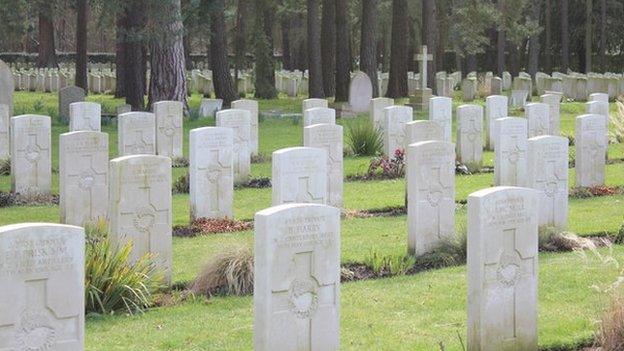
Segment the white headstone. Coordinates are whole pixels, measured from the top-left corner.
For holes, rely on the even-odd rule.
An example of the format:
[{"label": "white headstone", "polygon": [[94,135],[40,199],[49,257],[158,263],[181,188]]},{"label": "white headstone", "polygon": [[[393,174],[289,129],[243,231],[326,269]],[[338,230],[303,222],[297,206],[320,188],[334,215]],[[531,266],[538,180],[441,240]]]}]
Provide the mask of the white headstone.
[{"label": "white headstone", "polygon": [[233,149],[233,157],[234,179],[235,184],[240,184],[245,183],[249,180],[251,157],[250,159],[251,114],[248,110],[234,109],[228,109],[217,112],[216,117],[216,126],[229,128],[233,129],[234,142]]},{"label": "white headstone", "polygon": [[26,223],[0,227],[0,256],[2,260],[0,267],[0,341],[0,350],[84,350],[85,321],[84,282],[85,233],[83,228],[73,226],[43,223]]},{"label": "white headstone", "polygon": [[367,74],[363,72],[358,71],[351,80],[350,84],[349,93],[349,102],[350,110],[355,113],[360,113],[367,112],[372,98],[372,94],[373,90],[371,81]]},{"label": "white headstone", "polygon": [[317,124],[311,126],[305,127],[303,138],[305,147],[320,148],[326,150],[328,156],[327,161],[328,176],[327,181],[328,205],[340,208],[343,206],[343,126],[332,124]]},{"label": "white headstone", "polygon": [[250,112],[250,129],[249,150],[251,154],[258,154],[259,150],[259,110],[258,101],[245,99],[240,99],[242,100],[233,101],[231,105],[232,109],[239,109],[246,110]]},{"label": "white headstone", "polygon": [[9,134],[10,127],[10,123],[9,106],[5,104],[0,104],[0,160],[8,159],[10,156],[10,132]]},{"label": "white headstone", "polygon": [[201,117],[214,117],[218,111],[220,111],[222,107],[223,100],[221,99],[209,99],[205,98],[201,101],[199,113]]},{"label": "white headstone", "polygon": [[419,120],[415,121],[412,121],[405,124],[406,131],[405,142],[405,149],[409,144],[425,141],[444,141],[444,131],[442,127],[437,123],[433,121],[425,120]]},{"label": "white headstone", "polygon": [[172,254],[172,206],[171,183],[171,159],[165,156],[147,155],[134,155],[116,158],[110,161],[109,226],[111,240],[117,244],[124,244],[131,240],[133,244],[133,249],[129,259],[133,262],[149,252],[157,255],[158,268],[163,270],[167,281],[171,280]]},{"label": "white headstone", "polygon": [[606,140],[604,136],[606,132],[605,123],[605,117],[597,114],[590,114],[577,117],[575,124],[575,155],[576,187],[589,187],[601,185],[605,184],[605,154],[607,149]]},{"label": "white headstone", "polygon": [[68,121],[70,114],[70,104],[77,102],[81,102],[85,101],[85,92],[82,88],[75,86],[68,86],[59,90],[58,96],[59,108],[59,116],[62,121]]},{"label": "white headstone", "polygon": [[452,99],[447,97],[432,97],[429,101],[429,120],[433,121],[439,124],[442,128],[444,133],[444,137],[443,141],[448,142],[452,142]]},{"label": "white headstone", "polygon": [[179,101],[160,101],[153,104],[153,108],[156,124],[156,154],[173,158],[179,158],[183,156],[183,103]]},{"label": "white headstone", "polygon": [[550,129],[549,106],[544,103],[530,103],[525,105],[525,118],[527,119],[528,129],[528,137],[530,138],[542,135],[549,135]]},{"label": "white headstone", "polygon": [[549,106],[549,134],[550,135],[560,136],[560,107],[562,95],[560,94],[545,94],[541,96],[541,101]]},{"label": "white headstone", "polygon": [[254,221],[255,227],[254,242],[254,350],[259,351],[296,350],[339,350],[340,343],[340,210],[329,206],[314,204],[287,204],[269,208],[256,213]]},{"label": "white headstone", "polygon": [[101,104],[90,102],[76,102],[69,105],[69,111],[70,131],[101,131]]},{"label": "white headstone", "polygon": [[11,159],[11,177],[12,191],[24,195],[49,194],[51,189],[51,121],[50,117],[37,115],[23,115],[12,117],[10,121]]},{"label": "white headstone", "polygon": [[468,238],[467,268],[468,286],[467,297],[468,319],[467,323],[468,337],[468,350],[537,350],[538,262],[538,206],[536,192],[532,189],[513,187],[495,187],[481,190],[470,194],[468,198]]},{"label": "white headstone", "polygon": [[523,108],[526,104],[529,93],[527,90],[512,90],[511,93],[510,106],[516,108]]},{"label": "white headstone", "polygon": [[413,121],[413,111],[412,107],[406,106],[392,106],[384,109],[384,152],[388,157],[392,157],[397,149],[403,149],[406,144],[406,123]]},{"label": "white headstone", "polygon": [[192,221],[201,218],[233,218],[233,190],[234,186],[233,159],[234,138],[232,129],[221,127],[205,127],[190,130],[190,149],[189,168],[190,212]]},{"label": "white headstone", "polygon": [[496,137],[495,132],[495,125],[494,121],[499,118],[508,117],[508,99],[506,96],[496,95],[486,97],[485,110],[485,122],[487,126],[486,133],[487,148],[490,150],[495,150],[495,141]]},{"label": "white headstone", "polygon": [[457,134],[457,148],[458,158],[460,162],[466,165],[470,165],[476,168],[480,168],[483,157],[483,128],[484,110],[482,106],[478,105],[462,105],[457,108],[458,133]]},{"label": "white headstone", "polygon": [[608,132],[610,122],[609,105],[610,103],[598,100],[596,101],[591,101],[586,103],[586,114],[596,114],[601,115],[605,117],[605,124],[606,136],[607,144],[609,139]]},{"label": "white headstone", "polygon": [[517,186],[525,186],[527,178],[527,122],[525,118],[506,117],[495,120],[496,134],[495,163],[494,172],[496,185]]},{"label": "white headstone", "polygon": [[567,138],[558,136],[540,136],[528,139],[528,187],[532,188],[538,191],[539,210],[539,226],[545,226],[563,228],[567,227],[568,207],[568,146],[569,142]]},{"label": "white headstone", "polygon": [[455,201],[454,197],[455,179],[455,153],[453,144],[441,141],[426,141],[408,145],[407,153],[407,170],[406,174],[407,186],[408,243],[408,249],[411,254],[420,255],[431,251],[445,242],[453,238],[454,234],[454,224]]},{"label": "white headstone", "polygon": [[9,115],[13,116],[13,94],[14,88],[13,75],[11,70],[9,66],[4,62],[0,59],[0,105],[5,105],[9,106]]},{"label": "white headstone", "polygon": [[316,108],[327,108],[328,106],[328,101],[325,99],[313,98],[309,98],[311,99],[307,99],[303,100],[302,105],[302,111],[305,111],[304,112],[309,109]]},{"label": "white headstone", "polygon": [[305,127],[317,124],[335,124],[336,117],[336,113],[334,109],[330,108],[320,107],[315,107],[310,109],[304,110],[303,117],[303,126]]},{"label": "white headstone", "polygon": [[61,223],[83,226],[87,223],[97,223],[98,219],[106,220],[108,201],[108,181],[109,153],[108,134],[94,131],[78,131],[61,134],[59,138],[59,202]]},{"label": "white headstone", "polygon": [[593,93],[589,95],[589,97],[588,101],[600,101],[604,102],[608,104],[609,102],[609,94],[603,93]]},{"label": "white headstone", "polygon": [[147,112],[128,112],[118,116],[117,125],[118,123],[118,154],[121,156],[143,154],[154,155],[156,150],[155,129],[155,114]]},{"label": "white headstone", "polygon": [[307,147],[294,147],[277,150],[272,155],[272,203],[274,206],[286,203],[309,203],[328,204],[327,180],[328,178],[327,159],[327,153],[324,149]]},{"label": "white headstone", "polygon": [[371,99],[369,111],[371,122],[376,129],[381,130],[383,129],[384,121],[384,109],[394,105],[394,99],[388,98],[381,98],[377,98]]}]

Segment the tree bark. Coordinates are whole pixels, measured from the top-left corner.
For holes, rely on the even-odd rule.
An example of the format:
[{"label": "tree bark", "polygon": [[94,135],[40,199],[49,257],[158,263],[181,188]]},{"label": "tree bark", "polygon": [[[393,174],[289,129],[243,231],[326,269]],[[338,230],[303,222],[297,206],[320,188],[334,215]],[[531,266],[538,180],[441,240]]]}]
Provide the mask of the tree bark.
[{"label": "tree bark", "polygon": [[[535,33],[530,37],[529,42],[529,53],[528,72],[534,80],[538,69],[540,48],[539,41],[540,41],[540,37],[539,33]],[[532,20],[539,23],[540,18],[541,4],[541,0],[533,0],[531,6],[532,4],[531,14]],[[529,92],[530,95],[532,92]]]},{"label": "tree bark", "polygon": [[323,73],[321,59],[321,50],[319,24],[319,0],[307,0],[307,40],[308,38],[307,47],[309,82],[309,98],[325,98],[323,80]]},{"label": "tree bark", "polygon": [[585,38],[585,73],[591,72],[592,68],[592,18],[593,0],[586,0],[586,9],[585,13],[586,17]]},{"label": "tree bark", "polygon": [[255,61],[255,98],[272,99],[277,97],[277,91],[275,87],[275,66],[273,54],[273,47],[272,26],[275,10],[267,0],[255,0],[255,6],[256,18],[254,47]]},{"label": "tree bark", "polygon": [[559,0],[560,12],[560,17],[561,21],[560,25],[561,45],[561,71],[566,74],[570,66],[570,62],[569,60],[570,56],[569,37],[569,19],[568,4],[568,0]]},{"label": "tree bark", "polygon": [[183,39],[183,35],[184,29],[182,21],[180,0],[167,0],[159,3],[159,6],[164,7],[167,14],[166,19],[159,21],[159,32],[156,39],[152,43],[151,48],[150,61],[151,73],[148,105],[150,108],[154,103],[165,100],[182,102],[187,110],[187,90],[185,72],[185,59]]},{"label": "tree bark", "polygon": [[237,99],[237,94],[231,78],[227,52],[228,54],[224,9],[225,11],[225,0],[215,0],[210,2],[212,6],[210,16],[210,25],[211,29],[210,34],[210,56],[211,66],[213,73],[213,83],[216,97],[222,99],[225,107],[230,106],[231,102]]},{"label": "tree bark", "polygon": [[[446,3],[443,1],[436,1],[436,10],[437,28],[436,53],[436,57],[433,58],[436,60],[436,66],[437,70],[444,71],[446,70],[446,65],[445,52],[448,33],[448,17]],[[434,76],[435,79],[435,73]]]},{"label": "tree bark", "polygon": [[405,40],[405,35],[408,30],[407,17],[408,9],[406,0],[392,0],[392,24],[391,33],[390,64],[389,81],[386,96],[392,98],[404,97],[408,95],[407,78],[407,40]]},{"label": "tree bark", "polygon": [[88,91],[87,70],[87,64],[88,60],[87,53],[87,34],[88,12],[88,0],[77,0],[77,14],[76,37],[76,68],[75,85],[82,88],[87,92]]},{"label": "tree bark", "polygon": [[427,65],[428,71],[427,76],[428,80],[427,85],[436,91],[436,79],[435,75],[437,71],[437,59],[438,54],[437,47],[438,34],[437,11],[436,0],[423,0],[422,2],[423,10],[422,8],[423,36],[423,41],[427,47],[429,53],[433,53],[436,57]]},{"label": "tree bark", "polygon": [[377,71],[377,54],[376,39],[377,25],[376,20],[378,8],[377,9],[378,0],[362,0],[361,36],[360,57],[360,70],[364,72],[370,77],[373,88],[373,97],[378,97],[379,95]]},{"label": "tree bark", "polygon": [[292,64],[291,52],[290,39],[290,27],[291,19],[286,17],[286,18],[282,17],[280,21],[280,25],[282,38],[282,68],[286,70],[292,70],[293,65]]},{"label": "tree bark", "polygon": [[55,50],[55,46],[53,17],[53,9],[49,2],[43,2],[40,6],[38,18],[39,25],[38,38],[38,50],[37,67],[42,68],[58,68],[58,63]]},{"label": "tree bark", "polygon": [[[336,10],[338,5],[336,2],[346,1],[344,0],[323,0],[322,5],[321,45],[321,57],[323,76],[323,88],[325,96],[334,96],[336,89],[335,85],[336,81],[335,72],[336,74],[336,63],[337,59],[336,54],[337,50],[336,46],[337,34]],[[343,18],[341,22],[345,22]]]},{"label": "tree bark", "polygon": [[544,29],[545,34],[544,57],[544,69],[546,73],[551,74],[552,72],[552,24],[551,26],[552,7],[551,0],[546,0],[545,3]]},{"label": "tree bark", "polygon": [[125,60],[125,56],[124,51],[125,45],[124,26],[125,28],[124,17],[125,17],[123,13],[117,13],[116,24],[116,43],[115,48],[116,56],[115,54],[116,68],[116,81],[115,98],[120,98],[125,97],[125,75],[126,77],[125,69],[126,65]]},{"label": "tree bark", "polygon": [[351,60],[350,59],[350,39],[348,23],[345,19],[348,17],[348,0],[338,0],[335,2],[336,24],[336,72],[335,95],[335,101],[344,102],[348,101],[349,93]]},{"label": "tree bark", "polygon": [[606,0],[600,0],[601,16],[600,14],[601,19],[600,24],[600,38],[599,55],[600,67],[603,73],[607,71],[606,46],[606,38],[607,34],[606,30],[607,20],[607,4]]},{"label": "tree bark", "polygon": [[247,0],[238,0],[236,19],[234,51],[234,58],[235,78],[237,82],[239,71],[243,69],[245,61],[246,45],[246,30],[245,26],[247,10]]},{"label": "tree bark", "polygon": [[[505,52],[506,34],[504,28],[499,28],[497,35],[497,62],[496,71],[498,76],[501,77],[505,69]],[[499,11],[504,17],[506,12],[505,8],[505,4],[503,0],[499,0]]]},{"label": "tree bark", "polygon": [[140,111],[144,109],[144,100],[146,88],[145,76],[146,74],[146,53],[143,35],[141,34],[144,30],[146,18],[145,13],[147,9],[143,0],[134,0],[127,3],[122,22],[124,29],[122,33],[124,46],[124,58],[122,71],[124,75],[124,90],[127,104],[131,105],[133,111]]}]

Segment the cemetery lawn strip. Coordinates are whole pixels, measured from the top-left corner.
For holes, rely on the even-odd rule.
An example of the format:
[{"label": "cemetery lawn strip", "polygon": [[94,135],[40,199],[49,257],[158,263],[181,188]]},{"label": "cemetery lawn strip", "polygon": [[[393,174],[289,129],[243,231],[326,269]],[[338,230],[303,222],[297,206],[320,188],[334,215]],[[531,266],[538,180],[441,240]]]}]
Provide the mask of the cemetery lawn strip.
[{"label": "cemetery lawn strip", "polygon": [[[466,266],[458,266],[429,271],[416,275],[355,282],[341,285],[341,350],[379,349],[390,350],[435,350],[439,342],[443,342],[447,350],[461,350],[458,334],[466,342]],[[248,350],[252,348],[253,303],[251,297],[214,297],[207,301],[199,298],[174,306],[153,309],[142,315],[87,317],[86,350],[129,350],[127,345],[140,345],[134,349],[139,350]],[[606,265],[589,253],[584,257],[575,253],[539,253],[539,343],[541,347],[572,346],[592,338],[601,309],[608,300],[608,295],[593,289],[592,285],[603,287],[617,279],[618,269],[613,265]],[[609,249],[598,250],[603,255],[611,255],[620,261],[624,258],[624,246],[615,245],[611,253]]]}]

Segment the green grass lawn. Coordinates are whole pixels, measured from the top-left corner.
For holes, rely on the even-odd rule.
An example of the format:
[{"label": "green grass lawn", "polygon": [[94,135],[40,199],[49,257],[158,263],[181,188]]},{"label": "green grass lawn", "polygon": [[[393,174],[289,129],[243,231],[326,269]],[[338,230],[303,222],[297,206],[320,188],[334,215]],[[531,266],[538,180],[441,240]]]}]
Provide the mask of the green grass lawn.
[{"label": "green grass lawn", "polygon": [[[441,341],[447,350],[461,350],[459,338],[465,343],[466,325],[466,269],[462,266],[428,271],[416,275],[348,283],[342,285],[341,322],[341,348],[347,350],[377,349],[382,350],[437,350]],[[251,297],[217,297],[209,300],[198,298],[173,306],[156,308],[139,315],[91,316],[87,318],[87,350],[248,350],[252,348],[253,307]],[[619,269],[602,263],[589,252],[588,257],[575,253],[541,254],[540,258],[539,315],[539,341],[541,346],[571,345],[592,337],[605,295],[591,287],[615,281]],[[374,252],[383,255],[404,255],[407,250],[407,224],[405,215],[392,217],[354,218],[343,219],[341,227],[341,262],[363,262]],[[178,283],[192,280],[205,262],[215,254],[229,248],[253,244],[253,231],[203,236],[173,239],[173,281]],[[616,232],[624,221],[624,195],[571,200],[569,230],[582,235]],[[404,205],[405,180],[393,180],[344,182],[345,208],[351,210],[379,209]],[[252,165],[252,177],[271,177],[270,154],[279,148],[302,145],[302,128],[300,118],[260,117],[260,152],[266,160]],[[58,168],[58,136],[69,128],[58,123],[56,94],[15,92],[15,114],[35,113],[53,116],[53,168]],[[59,222],[59,206],[25,206],[0,208],[0,225],[24,222]],[[236,219],[251,220],[255,212],[271,206],[271,189],[235,189],[234,210]],[[493,185],[493,173],[456,177],[456,200],[465,200],[470,193]],[[282,98],[259,102],[262,112],[300,113],[302,98]],[[574,118],[585,111],[584,103],[564,103],[561,109],[561,129],[564,134],[573,136]],[[175,226],[189,223],[188,194],[173,195],[173,219]],[[364,174],[368,168],[370,157],[355,157],[347,155],[345,159],[345,175]],[[624,186],[624,163],[607,165],[607,185]],[[194,120],[186,119],[184,126],[184,154],[188,156],[188,131],[193,128],[214,125],[214,118]],[[89,95],[87,100],[102,103],[104,113],[111,113],[124,101],[104,95]],[[110,135],[110,157],[117,155],[117,133],[114,123],[102,127]],[[465,231],[466,205],[457,205],[456,225],[458,233]],[[601,254],[624,260],[624,246],[615,246],[612,251],[603,248]],[[347,129],[351,125],[368,122],[368,114],[363,114],[354,119],[338,121]],[[609,148],[611,158],[624,158],[624,144],[612,144]],[[10,190],[10,176],[0,176],[0,191]],[[194,94],[189,101],[191,110],[199,108],[201,96]],[[493,165],[493,152],[485,152],[484,165]],[[187,168],[174,168],[173,180],[187,172]],[[58,193],[58,173],[53,173],[53,193]],[[574,186],[574,169],[569,170],[570,187]],[[523,111],[511,110],[510,115],[523,116]],[[454,108],[463,103],[458,99],[454,99]],[[416,117],[421,119],[426,117],[420,112]]]}]

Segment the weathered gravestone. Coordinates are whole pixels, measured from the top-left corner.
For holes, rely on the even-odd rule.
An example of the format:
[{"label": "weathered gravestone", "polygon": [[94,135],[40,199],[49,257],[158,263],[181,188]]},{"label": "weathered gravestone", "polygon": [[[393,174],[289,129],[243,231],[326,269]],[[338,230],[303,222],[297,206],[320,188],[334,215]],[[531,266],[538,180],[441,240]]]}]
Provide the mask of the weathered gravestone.
[{"label": "weathered gravestone", "polygon": [[64,123],[68,123],[70,116],[70,104],[77,102],[85,102],[85,92],[82,88],[75,86],[68,86],[59,90],[58,97],[59,105],[58,107],[60,120]]},{"label": "weathered gravestone", "polygon": [[302,105],[302,111],[304,112],[309,109],[316,108],[327,108],[328,106],[328,101],[325,99],[313,98],[309,98],[311,99],[307,99],[303,100]]},{"label": "weathered gravestone", "polygon": [[59,138],[59,202],[61,223],[83,226],[88,223],[97,223],[98,219],[106,220],[108,201],[108,171],[109,163],[108,159],[109,153],[108,135],[104,133],[91,131],[78,131],[61,134]]},{"label": "weathered gravestone", "polygon": [[144,154],[154,155],[156,150],[155,129],[155,117],[153,113],[145,112],[129,112],[118,116],[117,125],[118,123],[118,154],[121,156]]},{"label": "weathered gravestone", "polygon": [[405,149],[411,144],[424,141],[444,141],[444,132],[441,126],[437,123],[433,121],[423,120],[418,120],[416,121],[410,121],[405,124],[405,132],[406,134],[404,147]]},{"label": "weathered gravestone", "polygon": [[13,75],[11,70],[9,66],[4,62],[0,59],[0,105],[7,105],[9,109],[9,115],[12,116],[13,114],[13,94],[14,88]]},{"label": "weathered gravestone", "polygon": [[591,101],[586,103],[586,114],[596,114],[601,115],[605,117],[605,131],[606,129],[605,136],[607,144],[608,142],[609,138],[608,131],[610,122],[609,105],[610,103],[598,100],[596,101]]},{"label": "weathered gravestone", "polygon": [[286,203],[309,203],[328,204],[327,182],[328,178],[327,157],[327,153],[324,149],[307,147],[294,147],[277,150],[272,155],[272,203],[274,206]]},{"label": "weathered gravestone", "polygon": [[418,61],[419,69],[420,87],[414,91],[414,95],[410,97],[410,106],[419,111],[425,111],[429,106],[429,100],[432,94],[432,90],[428,86],[428,70],[427,66],[429,61],[433,61],[433,55],[429,54],[427,46],[423,45],[420,50],[420,53],[414,56],[414,60]]},{"label": "weathered gravestone", "polygon": [[246,110],[234,109],[228,109],[217,112],[216,117],[216,126],[230,128],[233,130],[234,143],[233,148],[233,157],[234,179],[235,184],[242,184],[248,182],[250,171],[250,165],[251,161],[250,154],[251,122],[250,112]]},{"label": "weathered gravestone", "polygon": [[245,99],[234,101],[231,105],[232,109],[237,109],[246,110],[250,112],[250,128],[249,151],[252,154],[258,154],[259,148],[259,120],[258,118],[259,114],[259,110],[258,101]]},{"label": "weathered gravestone", "polygon": [[20,116],[12,117],[10,121],[11,159],[11,176],[12,192],[25,195],[49,194],[51,185],[51,120],[49,116],[31,115],[22,115]]},{"label": "weathered gravestone", "polygon": [[471,77],[464,79],[462,82],[461,88],[463,96],[463,101],[468,102],[469,102],[473,101],[476,95],[477,89],[477,81],[475,77]]},{"label": "weathered gravestone", "polygon": [[443,130],[443,134],[444,138],[443,141],[448,142],[452,142],[452,99],[447,97],[434,97],[429,100],[429,120],[439,124]]},{"label": "weathered gravestone", "polygon": [[454,220],[455,202],[454,198],[455,178],[455,153],[453,144],[441,141],[426,141],[408,145],[407,151],[407,169],[406,173],[407,185],[408,244],[408,250],[410,254],[421,255],[429,252],[453,238],[454,234]]},{"label": "weathered gravestone", "polygon": [[462,105],[457,108],[458,133],[457,134],[457,148],[458,158],[460,162],[466,165],[471,169],[477,170],[481,168],[483,153],[483,107],[478,105]]},{"label": "weathered gravestone", "polygon": [[120,105],[116,107],[116,115],[118,116],[125,113],[132,112],[132,106],[128,104],[123,104],[125,105]]},{"label": "weathered gravestone", "polygon": [[371,80],[365,72],[357,71],[351,81],[349,91],[349,110],[354,113],[360,113],[367,112],[368,110],[373,91]]},{"label": "weathered gravestone", "polygon": [[336,113],[335,109],[323,107],[315,107],[303,111],[303,126],[306,127],[317,124],[335,124],[336,118]]},{"label": "weathered gravestone", "polygon": [[201,117],[214,117],[218,111],[222,109],[223,99],[209,99],[205,98],[201,100],[199,113]]},{"label": "weathered gravestone", "polygon": [[538,191],[539,213],[539,225],[552,227],[563,228],[567,227],[568,207],[568,146],[569,142],[567,138],[558,136],[540,136],[528,139],[528,179],[527,186]]},{"label": "weathered gravestone", "polygon": [[591,187],[605,184],[605,157],[607,146],[605,136],[606,131],[605,124],[605,116],[594,114],[589,114],[577,117],[575,123],[575,150],[576,187]]},{"label": "weathered gravestone", "polygon": [[560,136],[560,107],[562,95],[560,94],[545,94],[541,96],[541,101],[549,106],[549,114],[548,112],[549,120],[549,135]]},{"label": "weathered gravestone", "polygon": [[71,132],[76,131],[101,131],[101,104],[90,102],[76,102],[69,105],[69,127]]},{"label": "weathered gravestone", "polygon": [[381,98],[377,98],[371,99],[369,111],[371,122],[376,129],[381,130],[383,129],[384,121],[384,109],[394,105],[394,99],[388,98]]},{"label": "weathered gravestone", "polygon": [[254,350],[259,351],[271,351],[292,350],[311,351],[318,350],[337,351],[340,347],[340,210],[329,206],[314,204],[287,204],[269,208],[256,213],[254,221],[255,230],[254,241]]},{"label": "weathered gravestone", "polygon": [[503,118],[508,116],[508,99],[506,96],[498,95],[495,95],[486,97],[485,110],[486,135],[487,147],[490,150],[494,150],[496,137],[495,122],[496,119]]},{"label": "weathered gravestone", "polygon": [[525,105],[525,118],[527,119],[528,129],[528,137],[530,138],[542,135],[549,135],[550,129],[549,106],[543,103],[530,103]]},{"label": "weathered gravestone", "polygon": [[10,156],[10,136],[9,132],[10,128],[10,123],[9,106],[5,104],[0,104],[0,160],[8,159]]},{"label": "weathered gravestone", "polygon": [[384,126],[383,130],[384,134],[384,146],[383,150],[385,155],[392,157],[395,153],[397,149],[404,149],[406,142],[405,143],[406,135],[406,123],[413,121],[413,109],[408,106],[392,106],[384,109]]},{"label": "weathered gravestone", "polygon": [[471,193],[468,198],[468,236],[467,271],[468,285],[467,297],[468,319],[467,324],[468,350],[490,351],[507,350],[537,351],[538,221],[538,206],[536,193],[533,189],[513,187],[494,187]]},{"label": "weathered gravestone", "polygon": [[134,155],[116,158],[110,161],[109,224],[110,235],[113,243],[121,245],[131,241],[133,246],[129,259],[133,262],[148,253],[156,254],[157,267],[164,272],[167,281],[171,281],[172,253],[172,206],[171,183],[171,159],[165,156],[147,155]]},{"label": "weathered gravestone", "polygon": [[510,106],[514,108],[522,108],[526,105],[527,99],[529,92],[525,90],[512,90],[511,93]]},{"label": "weathered gravestone", "polygon": [[319,148],[327,151],[327,183],[328,205],[341,208],[343,205],[343,126],[332,124],[317,124],[311,126],[305,127],[303,138],[305,147]]},{"label": "weathered gravestone", "polygon": [[593,93],[589,95],[589,97],[588,101],[599,101],[604,102],[608,104],[609,102],[609,94],[603,93]]},{"label": "weathered gravestone", "polygon": [[501,95],[503,90],[503,82],[501,78],[499,77],[492,77],[490,81],[490,95]]},{"label": "weathered gravestone", "polygon": [[153,109],[155,117],[156,129],[156,154],[173,158],[178,158],[183,157],[183,103],[178,101],[160,101],[153,104]]},{"label": "weathered gravestone", "polygon": [[83,228],[73,226],[42,223],[25,223],[0,227],[0,256],[2,260],[0,267],[0,332],[0,350],[65,350],[77,351],[84,350],[84,315],[85,311],[84,292],[84,270],[85,234]]},{"label": "weathered gravestone", "polygon": [[525,186],[527,179],[527,122],[525,118],[505,117],[496,120],[496,134],[495,163],[494,172],[496,185],[519,186]]},{"label": "weathered gravestone", "polygon": [[190,130],[190,151],[189,168],[190,176],[189,180],[191,221],[201,218],[233,218],[233,191],[234,185],[233,158],[234,138],[232,129],[221,127],[205,127]]}]

